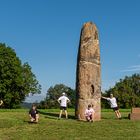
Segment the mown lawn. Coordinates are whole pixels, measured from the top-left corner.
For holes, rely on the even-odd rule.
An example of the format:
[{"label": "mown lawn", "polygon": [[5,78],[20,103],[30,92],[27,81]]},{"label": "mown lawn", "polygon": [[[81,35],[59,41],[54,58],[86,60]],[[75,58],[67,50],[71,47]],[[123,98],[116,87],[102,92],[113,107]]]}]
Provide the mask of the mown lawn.
[{"label": "mown lawn", "polygon": [[131,110],[121,110],[123,119],[121,120],[117,120],[114,115],[114,112],[111,110],[102,110],[102,120],[98,122],[91,123],[78,121],[74,119],[74,110],[69,110],[70,118],[67,120],[63,119],[59,120],[57,119],[58,117],[59,110],[40,110],[41,114],[40,115],[40,122],[37,124],[29,124],[28,121],[28,110],[21,109],[15,110],[7,110],[1,109],[0,112],[0,140],[140,140],[140,121],[131,121],[127,119],[128,114]]}]

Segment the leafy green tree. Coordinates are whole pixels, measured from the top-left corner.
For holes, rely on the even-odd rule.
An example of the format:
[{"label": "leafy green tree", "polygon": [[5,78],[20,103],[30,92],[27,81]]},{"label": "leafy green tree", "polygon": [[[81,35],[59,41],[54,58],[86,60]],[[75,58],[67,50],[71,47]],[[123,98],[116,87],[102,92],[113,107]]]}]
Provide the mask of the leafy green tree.
[{"label": "leafy green tree", "polygon": [[69,107],[74,108],[75,106],[75,98],[76,94],[75,90],[74,90],[69,87],[62,84],[57,84],[53,87],[52,85],[48,90],[46,96],[45,103],[46,101],[46,105],[44,102],[41,103],[45,104],[47,108],[58,108],[59,106],[58,101],[57,103],[57,99],[61,96],[62,96],[62,93],[65,92],[68,97],[71,101],[71,104],[70,102]]},{"label": "leafy green tree", "polygon": [[24,63],[22,67],[22,76],[23,82],[22,86],[23,90],[22,92],[24,92],[24,94],[32,93],[33,94],[37,93],[41,93],[41,86],[37,80],[36,77],[32,72],[30,65],[28,63]]},{"label": "leafy green tree", "polygon": [[[120,79],[120,81],[116,83],[114,87],[109,89],[109,90],[105,92],[105,95],[108,96],[112,93],[116,98],[117,96],[118,104],[121,108],[139,107],[140,107],[140,74],[133,74],[133,75],[128,77],[127,75],[124,79]],[[107,106],[106,104],[105,106]]]},{"label": "leafy green tree", "polygon": [[21,61],[17,56],[15,52],[12,48],[8,47],[4,44],[0,43],[0,97],[4,102],[4,107],[7,108],[17,108],[22,101],[24,101],[25,97],[30,93],[34,94],[36,93],[40,93],[40,90],[41,88],[34,74],[32,73],[31,68],[28,63],[26,63],[22,65]]}]

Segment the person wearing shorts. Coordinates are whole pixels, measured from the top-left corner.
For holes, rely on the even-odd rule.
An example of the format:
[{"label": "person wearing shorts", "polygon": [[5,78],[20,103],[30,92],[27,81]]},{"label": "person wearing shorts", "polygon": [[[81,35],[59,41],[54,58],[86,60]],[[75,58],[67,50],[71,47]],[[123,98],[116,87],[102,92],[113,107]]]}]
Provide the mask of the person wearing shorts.
[{"label": "person wearing shorts", "polygon": [[39,119],[39,115],[37,110],[36,105],[33,104],[32,107],[29,112],[30,122],[38,123]]},{"label": "person wearing shorts", "polygon": [[67,103],[71,102],[70,101],[68,97],[67,98],[65,92],[64,94],[63,92],[61,97],[59,97],[58,102],[60,105],[60,107],[59,120],[61,117],[64,110],[64,112],[67,120],[68,118],[67,107]]},{"label": "person wearing shorts", "polygon": [[121,119],[121,114],[118,107],[116,98],[112,96],[114,95],[112,94],[110,94],[110,97],[102,97],[102,98],[107,100],[108,101],[109,101],[111,107],[115,113],[117,118],[120,119]]}]

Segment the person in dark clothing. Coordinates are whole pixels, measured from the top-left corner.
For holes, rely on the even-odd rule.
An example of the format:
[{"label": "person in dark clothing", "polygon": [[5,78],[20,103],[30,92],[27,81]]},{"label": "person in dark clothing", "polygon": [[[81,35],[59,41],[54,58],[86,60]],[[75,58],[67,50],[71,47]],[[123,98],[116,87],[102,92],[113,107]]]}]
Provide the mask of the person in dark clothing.
[{"label": "person in dark clothing", "polygon": [[29,112],[30,121],[33,122],[37,123],[39,120],[39,114],[37,110],[36,105],[33,104],[32,107]]}]

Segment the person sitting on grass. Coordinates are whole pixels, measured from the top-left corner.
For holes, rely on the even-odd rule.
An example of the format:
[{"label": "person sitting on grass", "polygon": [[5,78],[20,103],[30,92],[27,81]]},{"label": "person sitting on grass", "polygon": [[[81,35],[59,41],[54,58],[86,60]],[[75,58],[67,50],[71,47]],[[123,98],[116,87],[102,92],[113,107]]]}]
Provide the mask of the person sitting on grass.
[{"label": "person sitting on grass", "polygon": [[92,122],[93,122],[94,116],[95,111],[94,110],[90,104],[89,104],[87,109],[85,111],[85,116],[87,121]]},{"label": "person sitting on grass", "polygon": [[39,119],[39,115],[35,104],[33,104],[32,107],[29,112],[30,122],[34,123],[38,123]]},{"label": "person sitting on grass", "polygon": [[107,100],[107,102],[108,100],[112,109],[113,109],[115,113],[117,118],[120,119],[121,119],[121,113],[119,111],[118,104],[117,106],[117,101],[115,97],[113,97],[113,94],[110,94],[110,98],[108,97],[102,97],[102,98]]},{"label": "person sitting on grass", "polygon": [[68,118],[67,107],[67,103],[71,102],[70,101],[68,98],[68,96],[67,98],[65,93],[62,93],[62,96],[58,98],[60,99],[57,100],[60,105],[60,110],[59,119],[61,119],[62,113],[64,110],[65,114],[67,120]]}]

